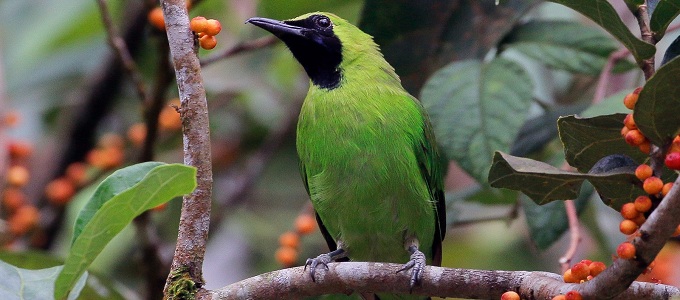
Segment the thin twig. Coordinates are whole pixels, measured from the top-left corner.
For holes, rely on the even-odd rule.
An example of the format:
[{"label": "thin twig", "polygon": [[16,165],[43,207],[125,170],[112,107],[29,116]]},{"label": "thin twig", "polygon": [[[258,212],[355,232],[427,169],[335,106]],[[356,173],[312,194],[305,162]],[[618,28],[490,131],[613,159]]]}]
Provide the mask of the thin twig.
[{"label": "thin twig", "polygon": [[255,40],[243,42],[235,46],[220,53],[213,55],[201,60],[201,65],[205,67],[206,66],[220,60],[228,58],[245,52],[263,48],[276,44],[280,40],[274,36],[267,36]]},{"label": "thin twig", "polygon": [[179,225],[179,232],[170,273],[167,280],[164,292],[166,298],[174,298],[177,292],[184,295],[191,294],[204,285],[202,273],[202,267],[205,255],[210,219],[212,187],[212,167],[210,147],[210,134],[206,96],[201,76],[201,70],[194,46],[194,35],[189,29],[189,19],[184,0],[163,0],[162,5],[169,45],[181,102],[180,113],[183,126],[184,164],[197,168],[197,187],[190,195],[186,195],[183,199]]},{"label": "thin twig", "polygon": [[142,100],[147,100],[147,94],[144,82],[141,75],[123,38],[119,35],[117,30],[111,19],[106,0],[98,0],[98,2],[102,18],[107,34],[107,38],[110,45],[112,47],[118,58],[121,61],[126,72],[130,77],[134,83],[137,93]]},{"label": "thin twig", "polygon": [[[569,291],[576,289],[583,284],[564,283],[561,275],[545,272],[476,270],[425,266],[420,284],[409,290],[409,273],[396,271],[403,267],[401,264],[361,262],[328,263],[328,268],[318,268],[316,274],[316,282],[312,282],[308,271],[301,267],[279,270],[253,277],[210,292],[212,299],[298,299],[326,294],[375,293],[395,293],[471,299],[500,299],[503,292],[512,291],[519,293],[522,299],[548,300],[559,294],[565,294]],[[680,294],[680,289],[668,285],[640,282],[636,282],[615,299],[666,299]]]},{"label": "thin twig", "polygon": [[571,262],[581,240],[580,235],[580,231],[578,218],[574,200],[566,200],[564,203],[568,220],[570,235],[570,241],[569,246],[566,252],[560,257],[559,262],[561,265],[562,272],[564,272],[570,268]]},{"label": "thin twig", "polygon": [[[654,46],[657,42],[654,38],[649,26],[649,17],[646,2],[645,4],[638,6],[637,12],[635,16],[638,21],[638,24],[640,28],[641,35],[641,39],[646,42]],[[645,76],[645,80],[649,80],[655,71],[655,60],[654,55],[648,59],[642,60],[641,64],[641,68]]]},{"label": "thin twig", "polygon": [[615,65],[619,60],[623,59],[631,53],[627,48],[622,48],[611,53],[606,63],[599,76],[595,92],[593,97],[592,104],[596,104],[601,102],[606,97],[607,89],[611,76],[612,71]]}]

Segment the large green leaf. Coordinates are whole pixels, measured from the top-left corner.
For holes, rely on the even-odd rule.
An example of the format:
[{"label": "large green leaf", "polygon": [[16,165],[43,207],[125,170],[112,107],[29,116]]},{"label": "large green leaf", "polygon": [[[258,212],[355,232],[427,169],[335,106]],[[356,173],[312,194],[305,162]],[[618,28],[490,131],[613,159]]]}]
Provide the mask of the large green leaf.
[{"label": "large green leaf", "polygon": [[[54,293],[55,281],[63,266],[57,266],[43,269],[33,270],[16,267],[3,261],[0,261],[0,299],[7,300],[15,300],[52,299]],[[74,287],[68,296],[68,299],[76,299],[85,284],[88,275],[81,273],[74,282]],[[68,295],[64,294],[63,297]]]},{"label": "large green leaf", "polygon": [[655,53],[656,49],[654,46],[635,37],[619,17],[616,11],[607,0],[549,0],[549,1],[561,4],[571,8],[579,12],[594,21],[610,33],[629,49],[639,64],[644,59],[652,57]]},{"label": "large green leaf", "polygon": [[584,180],[588,180],[595,188],[605,204],[616,208],[640,195],[642,190],[638,185],[640,181],[635,177],[634,168],[622,168],[600,173],[580,173],[561,170],[545,163],[526,158],[516,157],[500,152],[496,152],[492,167],[489,173],[489,182],[492,187],[505,188],[521,191],[539,205],[558,200],[574,199],[579,195],[579,191]]},{"label": "large green leaf", "polygon": [[536,0],[508,0],[497,6],[493,0],[463,0],[459,1],[441,0],[366,0],[361,18],[360,28],[375,38],[387,60],[401,77],[403,86],[413,95],[417,95],[428,78],[445,64],[456,60],[483,59],[490,49],[494,49],[498,43],[523,15],[540,1]]},{"label": "large green leaf", "polygon": [[73,243],[63,269],[58,276],[54,293],[55,299],[61,299],[65,297],[77,279],[93,261],[111,239],[133,220],[137,216],[149,209],[166,202],[173,198],[193,191],[196,185],[196,169],[180,164],[161,164],[154,162],[147,162],[122,169],[115,172],[100,184],[93,196],[77,219]]},{"label": "large green leaf", "polygon": [[[564,21],[550,21],[536,20],[516,27],[504,40],[503,48],[514,49],[547,65],[552,68],[565,70],[570,72],[594,75],[599,74],[607,62],[609,55],[618,48],[617,43],[599,29],[576,22]],[[614,71],[632,70],[636,66],[626,60],[622,60],[615,66]]]},{"label": "large green leaf", "polygon": [[656,73],[648,80],[640,94],[639,99],[635,106],[634,113],[635,122],[641,132],[651,141],[657,145],[664,145],[670,142],[680,131],[680,105],[678,105],[680,98],[680,87],[678,74],[680,74],[680,58],[676,57],[658,69]]},{"label": "large green leaf", "polygon": [[670,24],[680,13],[680,2],[676,0],[660,0],[656,6],[651,16],[650,23],[650,28],[653,33],[656,40],[660,40],[664,35],[667,29]]},{"label": "large green leaf", "polygon": [[471,60],[452,63],[435,73],[428,81],[423,89],[421,100],[431,117],[437,138],[449,158],[457,161],[461,167],[481,183],[485,182],[493,154],[495,150],[508,151],[523,123],[532,99],[533,84],[523,67],[507,59],[497,58],[487,63],[476,60]]},{"label": "large green leaf", "polygon": [[[543,250],[549,247],[560,238],[565,231],[569,228],[569,224],[564,201],[555,201],[542,205],[538,205],[525,196],[519,198],[526,217],[526,220],[531,238],[538,248]],[[580,214],[586,206],[590,197],[593,192],[592,186],[586,184],[582,189],[579,196],[574,201],[578,214]]]},{"label": "large green leaf", "polygon": [[[45,269],[63,265],[63,259],[58,259],[53,255],[40,251],[30,250],[19,252],[0,251],[0,260],[19,268],[32,270]],[[83,278],[87,277],[86,283],[82,290],[77,294],[79,299],[98,300],[121,300],[125,299],[119,291],[120,285],[105,276],[89,272]],[[0,288],[0,299],[8,299],[3,293],[3,289]],[[45,295],[53,296],[53,288]],[[50,285],[54,287],[55,274]]]},{"label": "large green leaf", "polygon": [[606,115],[590,118],[580,118],[576,116],[569,116],[558,118],[558,127],[560,138],[563,144],[566,158],[568,163],[582,172],[587,172],[603,157],[613,154],[624,154],[632,158],[639,163],[644,162],[646,155],[640,151],[637,147],[632,147],[625,142],[620,133],[622,127],[625,114],[615,114],[611,115]]}]

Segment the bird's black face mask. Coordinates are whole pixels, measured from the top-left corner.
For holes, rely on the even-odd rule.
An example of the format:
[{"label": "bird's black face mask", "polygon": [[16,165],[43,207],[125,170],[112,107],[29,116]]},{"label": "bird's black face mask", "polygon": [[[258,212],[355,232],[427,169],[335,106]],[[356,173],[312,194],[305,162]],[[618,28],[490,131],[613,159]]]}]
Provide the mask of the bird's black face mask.
[{"label": "bird's black face mask", "polygon": [[333,31],[333,24],[327,16],[315,14],[304,19],[281,21],[264,18],[249,18],[247,22],[267,30],[283,41],[303,67],[312,81],[318,87],[331,90],[338,87],[342,75],[339,67],[342,60],[342,44]]}]

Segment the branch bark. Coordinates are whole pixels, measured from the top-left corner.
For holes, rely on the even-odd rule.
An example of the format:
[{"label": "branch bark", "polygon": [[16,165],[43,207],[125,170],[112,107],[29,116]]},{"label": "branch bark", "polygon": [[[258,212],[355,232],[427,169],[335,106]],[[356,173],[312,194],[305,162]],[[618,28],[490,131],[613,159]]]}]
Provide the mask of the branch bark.
[{"label": "branch bark", "polygon": [[203,286],[202,268],[208,235],[212,188],[212,170],[207,102],[201,76],[200,64],[196,52],[193,33],[189,30],[189,19],[184,0],[162,0],[162,5],[169,45],[179,91],[181,106],[179,110],[183,126],[184,164],[197,167],[197,187],[191,194],[184,197],[180,219],[178,238],[170,273],[167,280],[164,293],[166,298],[175,298],[176,293],[191,294]]},{"label": "branch bark", "polygon": [[[303,266],[275,271],[249,278],[222,288],[208,292],[212,299],[298,299],[305,297],[334,293],[395,293],[409,294],[409,274],[402,272],[396,273],[403,266],[399,264],[362,262],[344,262],[340,263],[330,263],[327,270],[317,271],[316,282],[312,282],[308,272]],[[500,271],[457,269],[427,266],[420,285],[415,287],[411,293],[418,295],[475,299],[499,299],[505,291],[517,291],[523,299],[551,299],[555,296],[579,288],[579,284],[564,283],[560,275],[546,272]],[[680,289],[667,285],[639,282],[635,282],[615,299],[667,299],[673,296],[680,296]]]}]

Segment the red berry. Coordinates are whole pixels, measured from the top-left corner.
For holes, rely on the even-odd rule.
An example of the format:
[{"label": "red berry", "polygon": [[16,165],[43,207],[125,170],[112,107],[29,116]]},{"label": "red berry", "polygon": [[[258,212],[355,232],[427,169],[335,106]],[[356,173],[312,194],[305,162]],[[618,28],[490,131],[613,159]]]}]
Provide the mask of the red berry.
[{"label": "red berry", "polygon": [[572,274],[572,270],[570,269],[568,269],[568,270],[564,272],[563,277],[564,282],[567,283],[579,283],[580,281],[579,279]]},{"label": "red berry", "polygon": [[673,182],[669,182],[665,184],[664,185],[661,192],[662,196],[666,196],[670,190],[673,186],[674,183]]},{"label": "red berry", "polygon": [[589,267],[590,271],[590,275],[594,277],[595,276],[599,275],[600,273],[606,269],[606,265],[603,263],[598,261],[591,263]]},{"label": "red berry", "polygon": [[642,144],[646,141],[646,138],[639,130],[635,129],[631,129],[631,130],[627,132],[625,136],[625,140],[629,145],[638,146]]},{"label": "red berry", "polygon": [[590,271],[588,265],[578,262],[580,263],[578,263],[571,267],[571,274],[580,282],[581,280],[585,280],[586,278],[590,273]]},{"label": "red berry", "polygon": [[624,124],[627,128],[632,130],[637,129],[636,123],[635,123],[634,119],[633,114],[628,114],[624,119]]},{"label": "red berry", "polygon": [[565,299],[568,300],[582,300],[582,297],[578,291],[573,290],[568,292],[565,295]]},{"label": "red berry", "polygon": [[639,94],[632,93],[625,95],[623,102],[625,107],[632,110],[633,108],[634,110],[635,105],[638,100],[639,96]]},{"label": "red berry", "polygon": [[665,160],[665,165],[669,168],[675,170],[680,170],[680,152],[673,152],[667,154]]},{"label": "red berry", "polygon": [[210,50],[216,47],[217,41],[217,40],[214,36],[210,35],[205,35],[199,38],[199,43],[201,47],[207,50]]}]

